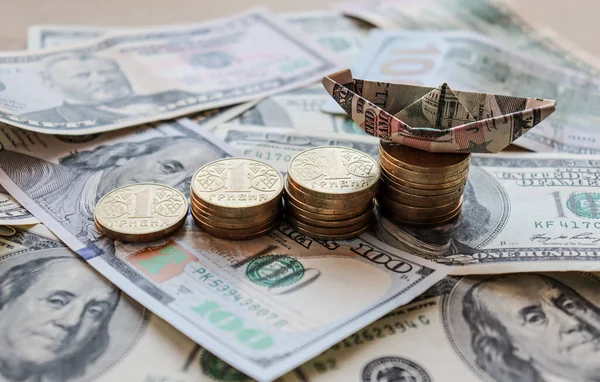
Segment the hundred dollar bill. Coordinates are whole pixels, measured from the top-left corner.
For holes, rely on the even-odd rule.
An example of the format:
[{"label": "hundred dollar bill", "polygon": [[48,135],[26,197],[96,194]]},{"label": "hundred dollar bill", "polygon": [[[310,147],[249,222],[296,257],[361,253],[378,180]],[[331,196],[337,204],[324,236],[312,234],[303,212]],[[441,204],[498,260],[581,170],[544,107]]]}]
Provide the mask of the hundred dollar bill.
[{"label": "hundred dollar bill", "polygon": [[583,270],[600,272],[600,157],[569,155],[565,154],[517,153],[511,154],[473,155],[460,216],[455,221],[433,228],[421,228],[414,226],[396,225],[384,218],[379,218],[376,229],[380,238],[391,245],[423,256],[433,261],[455,266],[453,273],[458,275],[518,272]]},{"label": "hundred dollar bill", "polygon": [[600,377],[600,297],[598,293],[600,280],[597,274],[567,272],[546,274],[515,274],[445,279],[429,291],[419,301],[396,310],[337,344],[283,378],[283,382],[355,381],[370,382],[397,381],[425,382],[440,381],[483,382],[510,382],[597,381]]},{"label": "hundred dollar bill", "polygon": [[5,225],[27,225],[39,223],[39,220],[32,215],[19,203],[0,185],[0,226]]},{"label": "hundred dollar bill", "polygon": [[[363,42],[367,37],[369,31],[373,26],[357,19],[347,17],[336,11],[312,11],[310,12],[300,12],[281,14],[279,16],[293,26],[299,29],[337,57],[351,63],[360,51]],[[28,30],[28,50],[62,47],[73,45],[99,37],[109,32],[116,32],[135,31],[136,28],[117,26],[110,27],[83,25],[33,25]]]},{"label": "hundred dollar bill", "polygon": [[339,133],[334,134],[301,132],[279,127],[270,127],[228,124],[221,124],[212,131],[216,136],[224,141],[244,156],[266,162],[285,174],[287,171],[289,162],[293,156],[302,151],[312,147],[331,145],[348,147],[356,149],[368,154],[376,159],[378,154],[379,139],[371,136]]},{"label": "hundred dollar bill", "polygon": [[505,1],[499,0],[386,0],[369,0],[337,3],[332,6],[347,15],[363,20],[380,28],[409,30],[446,31],[456,30],[476,32],[500,41],[523,53],[543,61],[575,70],[582,70],[588,74],[595,75],[599,73],[600,68],[595,60],[591,62],[573,53],[571,49],[562,45],[562,40],[558,41],[528,22]]},{"label": "hundred dollar bill", "polygon": [[0,333],[0,380],[10,382],[25,381],[162,381],[167,382],[200,381],[212,381],[210,363],[215,363],[214,357],[163,320],[152,314],[122,292],[91,268],[76,254],[67,248],[43,224],[27,228],[4,226],[0,232],[0,304],[1,308]]},{"label": "hundred dollar bill", "polygon": [[[408,303],[448,273],[449,268],[392,248],[367,235],[346,242],[316,241],[301,235],[285,224],[264,237],[239,243],[216,239],[204,233],[189,219],[184,227],[168,238],[145,244],[130,244],[113,241],[100,235],[93,223],[93,208],[98,199],[112,189],[129,183],[156,182],[170,185],[189,195],[191,175],[202,165],[213,160],[229,156],[234,150],[204,129],[183,118],[172,123],[121,130],[88,137],[86,141],[73,142],[5,126],[0,128],[0,142],[4,148],[0,153],[0,183],[19,201],[71,248],[113,283],[148,309],[171,324],[215,355],[245,373],[261,381],[274,379],[318,354],[333,344],[400,305]],[[140,217],[139,224],[156,224],[160,223]],[[143,217],[145,206],[141,205],[138,214]]]},{"label": "hundred dollar bill", "polygon": [[111,130],[243,102],[309,84],[337,67],[335,60],[300,31],[285,24],[266,11],[258,9],[240,15],[203,24],[130,31],[116,31],[76,46],[61,47],[49,50],[0,54],[0,121],[33,131],[56,134],[80,135]]},{"label": "hundred dollar bill", "polygon": [[600,111],[596,106],[600,100],[600,80],[574,71],[553,66],[538,58],[530,58],[482,36],[463,32],[412,32],[379,30],[371,32],[370,39],[355,66],[354,77],[368,80],[436,86],[445,82],[453,89],[526,97],[553,99],[557,101],[556,111],[548,118],[513,143],[535,151],[558,151],[582,154],[600,154],[600,134],[596,127],[600,117]]}]

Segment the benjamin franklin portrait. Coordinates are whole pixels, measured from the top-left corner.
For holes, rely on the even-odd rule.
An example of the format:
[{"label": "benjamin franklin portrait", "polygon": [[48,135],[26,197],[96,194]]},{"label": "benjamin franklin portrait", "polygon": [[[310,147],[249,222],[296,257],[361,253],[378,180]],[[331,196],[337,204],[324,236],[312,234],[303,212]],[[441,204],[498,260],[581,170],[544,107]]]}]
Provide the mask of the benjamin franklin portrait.
[{"label": "benjamin franklin portrait", "polygon": [[459,352],[483,375],[496,382],[591,382],[600,380],[600,309],[598,305],[597,291],[600,283],[594,276],[570,273],[559,275],[529,274],[514,274],[462,279],[452,292],[447,304],[449,332]]},{"label": "benjamin franklin portrait", "polygon": [[137,305],[125,300],[117,288],[98,274],[66,248],[57,248],[35,251],[18,256],[0,259],[0,381],[13,382],[42,382],[87,381],[104,372],[127,352],[128,348],[137,340],[144,329],[148,314]]},{"label": "benjamin franklin portrait", "polygon": [[137,95],[128,77],[117,61],[106,57],[83,54],[66,54],[48,59],[41,74],[44,85],[61,97],[63,101],[61,105],[42,110],[37,110],[22,114],[21,118],[33,121],[61,123],[76,122],[95,120],[99,123],[109,123],[125,117],[145,113],[154,113],[157,107],[193,96],[195,94],[175,89],[146,95]]},{"label": "benjamin franklin portrait", "polygon": [[387,369],[379,371],[376,377],[378,382],[418,382],[417,378],[412,375],[412,373],[400,367],[392,367]]},{"label": "benjamin franklin portrait", "polygon": [[1,167],[17,185],[80,240],[85,243],[92,242],[112,254],[112,241],[101,239],[94,225],[93,212],[97,201],[105,194],[115,188],[129,184],[144,182],[152,182],[170,185],[188,195],[191,176],[200,166],[210,161],[225,157],[226,153],[202,137],[173,136],[152,138],[142,141],[121,142],[102,145],[89,149],[83,149],[58,159],[58,164],[49,162],[23,154],[5,150],[0,152]]}]

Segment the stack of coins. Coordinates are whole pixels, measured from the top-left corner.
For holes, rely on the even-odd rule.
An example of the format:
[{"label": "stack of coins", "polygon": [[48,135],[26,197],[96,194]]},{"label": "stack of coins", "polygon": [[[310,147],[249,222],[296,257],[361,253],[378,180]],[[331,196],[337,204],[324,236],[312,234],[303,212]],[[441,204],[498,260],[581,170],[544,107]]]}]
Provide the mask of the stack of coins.
[{"label": "stack of coins", "polygon": [[148,242],[160,239],[170,234],[184,224],[188,213],[188,204],[186,196],[179,191],[167,185],[151,183],[139,183],[121,187],[111,191],[100,199],[94,209],[94,219],[97,229],[103,234],[113,239],[128,242]]},{"label": "stack of coins", "polygon": [[379,146],[379,158],[382,172],[377,200],[382,215],[398,223],[411,224],[433,225],[446,222],[459,215],[462,204],[462,198],[468,174],[470,162],[470,154],[445,153],[433,153],[424,151],[382,140]]},{"label": "stack of coins", "polygon": [[351,148],[332,146],[325,146],[308,149],[299,153],[291,159],[288,169],[284,200],[286,221],[299,232],[316,239],[329,240],[345,240],[357,236],[368,229],[373,215],[373,200],[377,193],[378,180],[380,175],[378,163],[366,154]]},{"label": "stack of coins", "polygon": [[193,218],[202,230],[215,237],[231,240],[249,240],[263,235],[277,227],[281,220],[282,208],[283,177],[279,171],[263,162],[244,158],[227,158],[211,162],[201,167],[192,177],[191,190],[191,207]]}]

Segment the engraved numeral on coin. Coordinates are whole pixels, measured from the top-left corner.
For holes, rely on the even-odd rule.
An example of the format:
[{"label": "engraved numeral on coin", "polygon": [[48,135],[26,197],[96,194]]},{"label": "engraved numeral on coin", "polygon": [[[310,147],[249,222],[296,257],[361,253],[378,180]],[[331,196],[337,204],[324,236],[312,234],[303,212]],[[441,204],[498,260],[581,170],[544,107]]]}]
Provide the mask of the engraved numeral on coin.
[{"label": "engraved numeral on coin", "polygon": [[328,176],[336,178],[346,175],[343,167],[340,165],[338,157],[337,152],[333,151],[326,151],[323,155],[323,160],[331,166],[328,167],[329,171]]},{"label": "engraved numeral on coin", "polygon": [[145,188],[135,194],[136,200],[134,206],[134,212],[132,217],[151,217],[151,213],[150,211],[151,207],[150,202],[150,188]]},{"label": "engraved numeral on coin", "polygon": [[241,191],[239,192],[245,191],[245,182],[244,175],[245,173],[244,168],[244,164],[237,164],[229,167],[229,172],[230,186],[229,191]]}]

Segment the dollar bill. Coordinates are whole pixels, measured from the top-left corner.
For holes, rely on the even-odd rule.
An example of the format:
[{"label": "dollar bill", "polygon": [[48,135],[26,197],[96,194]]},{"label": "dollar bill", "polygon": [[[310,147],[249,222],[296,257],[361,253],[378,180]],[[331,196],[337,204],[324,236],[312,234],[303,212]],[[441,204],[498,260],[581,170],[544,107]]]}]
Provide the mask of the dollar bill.
[{"label": "dollar bill", "polygon": [[244,113],[255,106],[258,101],[251,101],[232,106],[217,108],[189,115],[182,119],[188,119],[208,130],[212,130],[216,127],[233,119],[237,118],[240,114]]},{"label": "dollar bill", "polygon": [[596,61],[590,62],[572,53],[571,47],[566,47],[531,24],[518,13],[507,2],[499,0],[435,0],[413,1],[379,0],[368,0],[336,3],[333,8],[347,15],[360,19],[384,29],[391,29],[441,31],[459,30],[476,32],[500,41],[523,53],[543,61],[575,70],[581,70],[591,75],[596,75],[600,69]]},{"label": "dollar bill", "polygon": [[[305,87],[274,95],[257,102],[245,104],[247,112],[230,122],[239,124],[287,127],[320,132],[344,132],[361,133],[362,131],[351,119],[345,116],[326,114],[321,111],[321,107],[331,98],[320,84],[313,86]],[[353,61],[372,27],[361,21],[343,16],[339,12],[329,11],[291,13],[280,15],[283,19],[311,37],[321,46],[337,57],[338,62],[345,61],[348,65]],[[28,49],[38,49],[74,45],[115,31],[136,30],[120,27],[105,27],[61,25],[39,25],[28,28]],[[189,116],[197,122],[197,117]]]},{"label": "dollar bill", "polygon": [[595,127],[600,117],[600,111],[595,106],[600,98],[600,80],[575,71],[552,66],[538,58],[530,58],[482,36],[461,32],[429,32],[373,31],[360,60],[355,65],[354,78],[386,82],[409,83],[434,86],[446,82],[452,89],[518,96],[552,99],[557,101],[556,111],[548,118],[513,143],[534,151],[557,151],[581,154],[600,154],[600,134]]},{"label": "dollar bill", "polygon": [[85,42],[96,39],[109,32],[134,32],[143,28],[132,28],[117,26],[69,25],[33,25],[28,28],[27,41],[27,50],[35,50],[61,48],[78,45]]},{"label": "dollar bill", "polygon": [[[222,108],[199,113],[189,116],[194,122],[204,122],[207,114],[212,118],[218,118],[218,122],[223,123],[227,122],[245,125],[252,125],[286,127],[323,133],[332,132],[354,133],[363,134],[362,129],[346,116],[323,113],[320,108],[331,98],[320,84],[292,90],[268,97],[258,101],[253,101],[232,107],[226,112],[221,112]],[[356,22],[335,12],[310,12],[308,13],[296,13],[283,16],[285,20],[309,33],[326,47],[336,54],[349,55],[361,47],[358,43],[367,32],[363,28],[347,30],[342,27]],[[36,49],[52,47],[62,47],[77,44],[115,30],[126,30],[122,28],[80,26],[39,25],[29,28],[28,49]],[[329,40],[325,33],[330,26],[336,26],[336,32]],[[211,128],[219,124],[211,124]]]},{"label": "dollar bill", "polygon": [[1,309],[0,330],[0,380],[10,382],[25,381],[162,381],[166,382],[187,381],[211,381],[209,360],[215,364],[212,356],[170,325],[144,308],[122,292],[95,271],[41,224],[29,228],[4,226],[0,232],[0,302]]},{"label": "dollar bill", "polygon": [[213,130],[214,135],[223,140],[240,154],[247,157],[264,161],[285,174],[287,171],[289,162],[293,156],[302,151],[312,147],[323,146],[340,146],[353,148],[366,153],[376,159],[378,155],[379,139],[371,136],[339,133],[334,134],[302,132],[291,130],[287,128],[239,125],[229,123],[220,125]]},{"label": "dollar bill", "polygon": [[288,22],[316,40],[319,45],[325,48],[341,60],[346,64],[351,64],[360,52],[364,42],[368,35],[368,33],[374,26],[356,18],[347,17],[336,11],[311,11],[309,12],[282,13],[281,17]]},{"label": "dollar bill", "polygon": [[[110,32],[131,32],[136,30],[132,28],[119,28],[84,26],[68,26],[41,25],[30,27],[28,31],[28,50],[34,50],[72,46],[92,40]],[[249,101],[238,105],[216,108],[196,113],[191,114],[186,117],[203,126],[209,130],[236,117],[256,105],[257,101]]]},{"label": "dollar bill", "polygon": [[473,155],[460,216],[456,221],[434,228],[424,228],[396,225],[383,217],[377,221],[377,231],[380,238],[389,244],[419,254],[434,261],[455,266],[453,273],[457,275],[520,272],[580,270],[589,271],[600,271],[600,195],[598,191],[600,175],[600,157],[582,156],[563,154],[525,153]]},{"label": "dollar bill", "polygon": [[39,220],[32,215],[19,203],[0,185],[0,226],[7,225],[27,225],[39,223]]},{"label": "dollar bill", "polygon": [[190,218],[185,226],[170,237],[148,244],[130,244],[112,241],[98,233],[93,223],[93,207],[102,195],[118,186],[136,182],[155,182],[172,185],[188,195],[190,178],[197,168],[209,161],[228,156],[234,151],[219,139],[191,122],[182,119],[168,124],[138,127],[101,134],[76,143],[11,127],[1,127],[0,183],[63,241],[114,284],[147,308],[227,363],[258,380],[272,380],[318,354],[333,344],[400,305],[408,303],[448,273],[449,268],[392,248],[367,235],[346,242],[316,241],[301,235],[285,224],[263,237],[245,242],[231,242],[211,237],[199,230]]},{"label": "dollar bill", "polygon": [[[355,18],[349,18],[336,11],[311,11],[279,14],[279,16],[294,27],[299,29],[314,40],[321,46],[329,51],[339,59],[345,60],[349,65],[360,51],[363,41],[367,38],[368,32],[373,26]],[[62,47],[73,45],[99,37],[109,32],[135,31],[135,28],[119,26],[106,27],[85,25],[35,25],[28,28],[28,49],[32,50]]]},{"label": "dollar bill", "polygon": [[309,84],[338,66],[335,60],[300,31],[287,25],[265,10],[258,9],[232,17],[198,25],[115,32],[78,45],[45,50],[0,54],[0,121],[33,131],[56,134],[82,135],[111,130],[147,122],[167,119],[217,107],[231,105]]},{"label": "dollar bill", "polygon": [[429,382],[433,381],[494,382],[596,381],[600,376],[600,347],[598,341],[600,330],[600,299],[598,293],[600,279],[597,274],[567,272],[501,275],[445,279],[429,291],[419,301],[395,311],[339,343],[283,378],[284,382],[353,381],[371,382],[396,381]]},{"label": "dollar bill", "polygon": [[246,111],[231,119],[228,123],[269,127],[270,126],[290,128],[309,133],[348,133],[365,135],[362,129],[347,116],[321,112],[322,106],[331,99],[321,84],[313,86],[302,88],[268,97],[258,102]]}]

